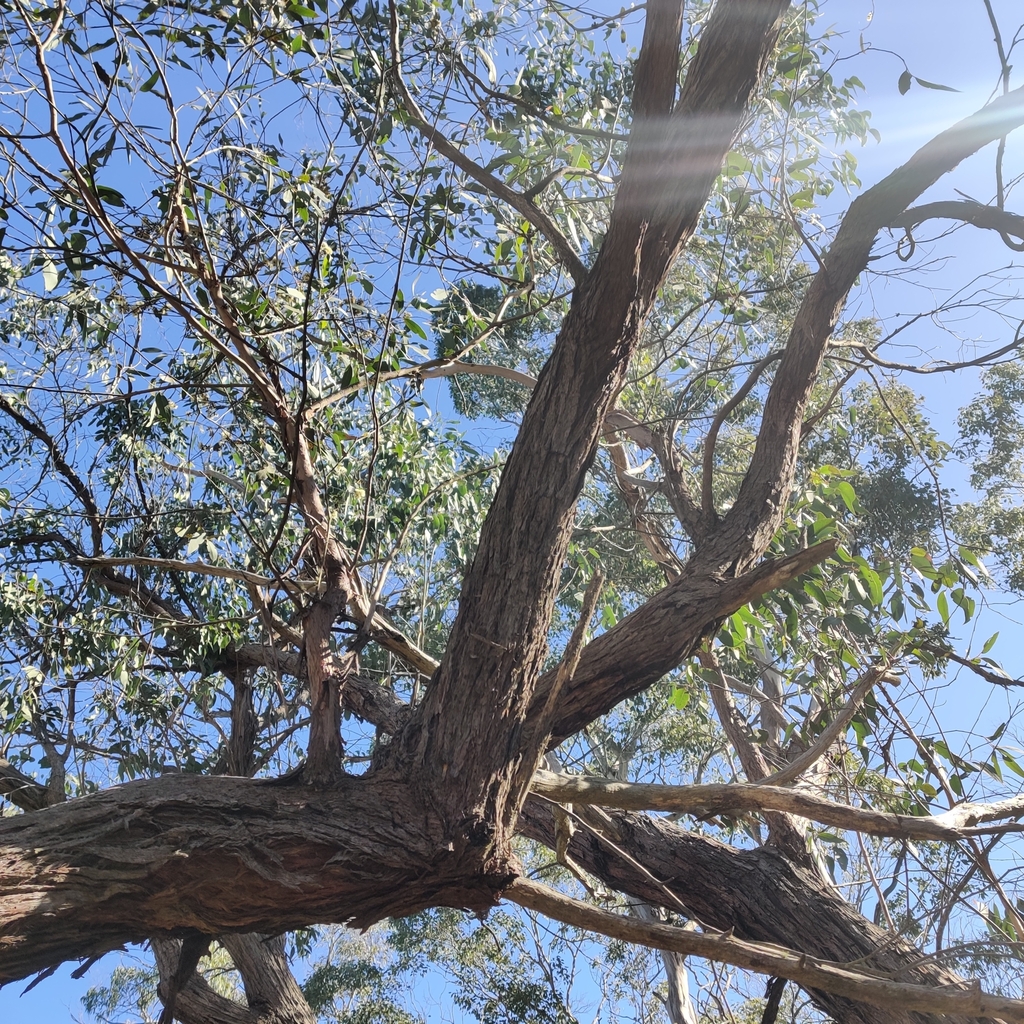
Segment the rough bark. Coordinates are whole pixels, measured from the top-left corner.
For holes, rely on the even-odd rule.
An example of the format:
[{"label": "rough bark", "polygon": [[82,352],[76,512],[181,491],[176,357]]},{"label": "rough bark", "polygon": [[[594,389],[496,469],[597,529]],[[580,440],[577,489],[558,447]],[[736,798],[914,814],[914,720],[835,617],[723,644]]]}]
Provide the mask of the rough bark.
[{"label": "rough bark", "polygon": [[[448,650],[423,702],[404,729],[397,709],[364,701],[364,713],[394,713],[395,744],[366,777],[336,777],[341,751],[337,723],[342,700],[327,637],[342,608],[362,608],[372,637],[375,619],[348,558],[333,539],[300,423],[276,406],[277,396],[236,330],[239,365],[247,367],[287,441],[295,490],[329,594],[307,616],[305,656],[313,706],[308,778],[320,787],[178,776],[135,783],[0,822],[0,983],[74,957],[157,936],[284,930],[323,920],[362,924],[440,904],[485,910],[513,877],[509,839],[540,740],[534,742],[555,675],[540,676],[549,622],[578,495],[660,284],[693,229],[775,39],[787,0],[720,0],[702,34],[680,101],[675,102],[682,0],[650,0],[634,95],[635,125],[609,230],[594,267],[579,284],[550,360],[541,373],[466,579]],[[673,584],[586,648],[557,702],[554,741],[571,734],[678,665],[720,618],[823,558],[821,547],[755,569],[782,520],[793,480],[805,406],[842,304],[869,256],[877,232],[959,160],[1024,121],[1020,90],[945,133],[853,204],[805,297],[771,387],[755,451],[737,500],[725,517],[705,516],[697,552]],[[614,841],[633,861],[585,830],[576,830],[570,856],[617,889],[676,910],[675,899],[703,923],[840,962],[855,960],[931,984],[956,982],[954,976],[930,964],[907,967],[919,954],[873,927],[810,874],[772,850],[738,851],[638,814],[611,814]],[[817,992],[818,1005],[842,1021],[899,1024],[923,1019],[891,1007],[884,1013]],[[522,819],[526,832],[547,841],[552,833],[544,810],[531,802]],[[37,794],[11,770],[0,773],[0,784],[26,804]]]},{"label": "rough bark", "polygon": [[[283,937],[251,934],[226,936],[221,940],[243,980],[246,1001],[245,1005],[216,993],[200,975],[195,974],[177,994],[173,1016],[183,1024],[316,1024],[316,1019],[291,973],[285,954]],[[151,943],[161,978],[172,976],[178,965],[182,943],[174,939],[161,939]],[[161,996],[165,997],[165,985],[161,983]]]},{"label": "rough bark", "polygon": [[[537,759],[539,749],[522,749],[523,726],[547,649],[546,637],[578,496],[658,289],[676,254],[693,230],[774,41],[787,0],[757,3],[721,0],[705,31],[675,114],[682,0],[653,0],[649,3],[633,98],[634,126],[615,210],[595,266],[577,288],[552,353],[539,378],[483,528],[476,556],[465,580],[446,655],[424,699],[421,712],[397,747],[418,772],[444,782],[430,800],[465,831],[482,856],[508,854],[502,846],[524,793],[513,785]],[[659,188],[651,188],[652,140],[669,138],[669,148],[657,152]]]},{"label": "rough bark", "polygon": [[[693,919],[708,927],[734,933],[738,938],[783,946],[825,961],[857,964],[859,968],[899,975],[899,980],[918,984],[955,985],[961,982],[957,975],[932,962],[921,962],[921,954],[913,946],[870,923],[813,872],[794,864],[772,847],[739,850],[646,815],[614,811],[595,820],[593,829],[576,828],[568,852],[575,862],[617,891],[678,913],[682,906]],[[903,1013],[897,1005],[879,1008],[818,991],[810,991],[817,1006],[843,1024],[934,1024],[939,1020],[959,1024],[971,1018]],[[553,848],[555,833],[550,805],[531,797],[520,816],[523,833]]]},{"label": "rough bark", "polygon": [[[592,641],[582,652],[579,665],[560,697],[551,739],[554,746],[626,699],[651,685],[689,656],[706,633],[721,619],[771,590],[783,586],[835,552],[835,543],[830,541],[800,551],[786,558],[767,561],[737,579],[725,573],[700,573],[692,559],[680,577],[615,626]],[[540,680],[529,717],[540,714],[555,676],[550,671]]]},{"label": "rough bark", "polygon": [[172,775],[128,784],[41,811],[4,820],[0,852],[0,984],[70,958],[97,955],[128,942],[197,931],[214,937],[229,932],[277,932],[327,920],[364,927],[388,915],[404,915],[435,905],[488,909],[512,875],[485,877],[464,859],[437,819],[411,800],[407,782],[379,773],[372,778],[344,778],[328,789],[233,778]]},{"label": "rough bark", "polygon": [[850,965],[821,960],[777,945],[747,942],[727,933],[692,932],[672,926],[640,923],[624,915],[604,910],[522,877],[511,885],[506,895],[515,902],[567,924],[654,949],[664,948],[796,981],[806,989],[855,1000],[885,1010],[897,1005],[905,1016],[921,1011],[970,1017],[985,1015],[1016,1024],[1024,1024],[1024,1001],[983,992],[978,984],[955,982],[945,986],[921,985],[865,973]]}]

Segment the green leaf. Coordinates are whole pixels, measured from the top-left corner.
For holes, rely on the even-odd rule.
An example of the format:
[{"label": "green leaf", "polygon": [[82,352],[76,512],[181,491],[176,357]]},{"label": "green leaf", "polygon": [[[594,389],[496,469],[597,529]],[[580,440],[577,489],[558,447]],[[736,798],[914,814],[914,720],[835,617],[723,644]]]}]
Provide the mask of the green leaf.
[{"label": "green leaf", "polygon": [[1004,764],[1008,767],[1017,775],[1022,778],[1024,778],[1024,770],[1014,757],[1002,750],[999,752]]},{"label": "green leaf", "polygon": [[846,481],[841,481],[835,485],[835,490],[842,499],[848,510],[852,513],[856,512],[857,499],[853,487]]},{"label": "green leaf", "polygon": [[927,89],[957,93],[961,91],[945,85],[929,82],[914,75],[914,80],[921,86]]},{"label": "green leaf", "polygon": [[736,151],[730,151],[726,157],[722,172],[723,176],[728,178],[737,177],[747,173],[753,170],[753,163],[746,157]]},{"label": "green leaf", "polygon": [[908,70],[905,70],[900,76],[898,82],[898,88],[901,95],[905,95],[911,87],[912,82],[914,78]]},{"label": "green leaf", "polygon": [[427,333],[421,325],[411,317],[405,317],[404,322],[407,330],[425,340],[428,338]]},{"label": "green leaf", "polygon": [[864,581],[868,589],[868,595],[873,605],[878,606],[882,604],[884,594],[881,580],[878,574],[873,570],[867,567],[862,567],[860,571],[860,576]]}]

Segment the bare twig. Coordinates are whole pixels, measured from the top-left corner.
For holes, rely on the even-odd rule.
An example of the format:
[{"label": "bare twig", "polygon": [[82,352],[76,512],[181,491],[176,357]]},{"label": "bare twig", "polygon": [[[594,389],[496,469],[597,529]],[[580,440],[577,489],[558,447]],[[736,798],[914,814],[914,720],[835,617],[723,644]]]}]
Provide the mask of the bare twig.
[{"label": "bare twig", "polygon": [[391,75],[400,99],[413,125],[436,150],[498,198],[512,206],[548,240],[574,280],[578,283],[587,275],[587,269],[569,242],[551,218],[521,193],[512,188],[470,158],[428,120],[405,83],[402,73],[401,50],[397,6],[392,0],[389,4],[392,66]]}]

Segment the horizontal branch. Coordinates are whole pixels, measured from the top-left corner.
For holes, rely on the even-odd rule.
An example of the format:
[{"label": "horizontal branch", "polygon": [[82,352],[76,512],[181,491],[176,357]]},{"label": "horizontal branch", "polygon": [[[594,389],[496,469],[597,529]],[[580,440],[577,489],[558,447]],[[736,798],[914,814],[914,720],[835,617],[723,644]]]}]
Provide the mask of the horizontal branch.
[{"label": "horizontal branch", "polygon": [[[197,561],[142,557],[103,557],[97,558],[75,557],[67,560],[72,564],[88,567],[93,566],[99,568],[124,566],[145,567],[224,578],[270,589],[278,587],[294,592],[301,591],[305,585],[302,581],[283,579],[277,580],[244,570]],[[349,611],[356,624],[367,631],[371,639],[403,660],[418,672],[429,675],[436,669],[438,662],[421,649],[379,611],[375,610],[372,622],[367,626],[368,602],[361,593],[352,595]],[[188,623],[197,626],[202,623]]]},{"label": "horizontal branch", "polygon": [[[370,723],[389,735],[396,735],[407,721],[411,708],[388,688],[361,674],[349,672],[341,695],[344,710],[361,720]],[[246,668],[263,668],[305,681],[307,677],[307,669],[303,655],[296,651],[284,651],[272,646],[249,643],[226,650],[216,667],[228,670],[235,666]],[[338,678],[345,668],[339,658],[333,657],[328,660],[328,672]]]},{"label": "horizontal branch", "polygon": [[961,986],[929,987],[899,982],[856,971],[845,965],[827,962],[783,947],[751,943],[726,935],[703,934],[668,925],[648,923],[596,908],[521,877],[503,894],[507,899],[569,925],[647,947],[692,955],[769,975],[787,978],[808,988],[883,1007],[897,1006],[904,1011],[998,1017],[1005,1021],[1024,1022],[1024,1000],[1011,999],[983,992],[977,980]]},{"label": "horizontal branch", "polygon": [[1024,830],[1024,826],[999,825],[986,829],[983,824],[1024,816],[1024,796],[991,803],[965,803],[937,816],[918,816],[892,813],[837,803],[797,789],[759,784],[660,785],[623,782],[608,779],[557,774],[540,769],[534,775],[530,790],[555,802],[613,807],[624,810],[653,810],[689,814],[699,817],[750,812],[780,812],[792,814],[832,826],[872,835],[910,840],[955,841],[972,834],[1011,829]]},{"label": "horizontal branch", "polygon": [[992,230],[1024,239],[1024,217],[995,207],[971,201],[939,201],[908,209],[892,221],[891,226],[903,228],[908,231],[927,220],[934,219],[946,219],[957,220],[979,228]]},{"label": "horizontal branch", "polygon": [[6,758],[0,757],[0,794],[16,806],[27,811],[38,810],[49,805],[49,789],[22,772],[13,765]]},{"label": "horizontal branch", "polygon": [[445,826],[431,809],[415,802],[407,778],[346,776],[325,791],[278,781],[178,775],[136,781],[38,811],[0,819],[0,985],[69,959],[97,955],[124,944],[197,931],[214,936],[229,932],[277,933],[317,923],[344,923],[363,928],[387,916],[403,916],[435,905],[488,909],[511,877],[507,871],[493,876],[467,867],[466,839]]},{"label": "horizontal branch", "polygon": [[472,375],[497,377],[511,381],[531,390],[536,387],[537,379],[533,376],[509,367],[494,364],[472,363],[459,360],[442,361],[437,365],[417,368],[416,375],[424,379],[431,379],[465,374]]},{"label": "horizontal branch", "polygon": [[[184,572],[239,581],[267,588],[279,586],[288,587],[290,581],[280,581],[244,570],[197,561],[178,559],[134,556],[126,557],[105,557],[77,557],[68,559],[69,563],[86,567],[134,567],[164,569],[169,571]],[[298,589],[297,584],[290,584]]]}]

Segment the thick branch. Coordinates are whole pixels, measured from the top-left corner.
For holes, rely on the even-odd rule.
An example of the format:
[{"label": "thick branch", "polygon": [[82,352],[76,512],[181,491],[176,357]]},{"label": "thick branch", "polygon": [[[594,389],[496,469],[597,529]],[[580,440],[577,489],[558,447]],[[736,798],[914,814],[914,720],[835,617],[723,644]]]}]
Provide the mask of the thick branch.
[{"label": "thick branch", "polygon": [[224,936],[221,940],[242,977],[246,997],[252,1011],[259,1014],[258,1024],[314,1024],[316,1020],[291,971],[285,951],[285,939],[283,935],[274,936],[254,934]]},{"label": "thick branch", "polygon": [[[790,947],[799,935],[801,951],[825,961],[862,964],[863,969],[923,985],[956,985],[958,977],[938,964],[924,959],[915,947],[869,922],[813,871],[794,864],[772,847],[740,850],[685,830],[665,820],[628,812],[610,811],[594,819],[584,806],[578,812],[596,827],[576,829],[568,851],[575,862],[613,889],[677,913],[682,905],[690,917],[707,927],[734,933],[738,938]],[[898,1003],[879,1009],[813,990],[816,1005],[841,1024],[919,1024],[938,1019],[903,1011]],[[549,803],[532,798],[527,801],[519,823],[525,834],[554,848],[555,830]]]},{"label": "thick branch", "polygon": [[843,965],[827,962],[778,946],[756,945],[723,935],[702,934],[667,925],[644,923],[588,905],[535,882],[520,878],[503,894],[514,902],[576,927],[656,949],[666,949],[793,980],[805,987],[885,1008],[895,1005],[903,1010],[972,1016],[993,1015],[1007,1021],[1024,1022],[1024,1000],[1011,999],[983,992],[978,983],[931,988],[883,979],[852,970]]},{"label": "thick branch", "polygon": [[[201,975],[195,973],[176,991],[173,1007],[174,1019],[184,1024],[262,1024],[262,1021],[241,1004],[217,993]],[[166,999],[170,984],[178,969],[183,941],[174,939],[156,939],[150,944],[161,980],[158,991],[162,999]]]},{"label": "thick branch", "polygon": [[278,933],[322,921],[366,926],[386,916],[402,916],[432,906],[489,907],[510,878],[508,873],[488,877],[463,861],[434,813],[412,802],[408,782],[378,773],[372,777],[344,778],[328,790],[235,778],[174,775],[134,782],[44,810],[0,820],[0,984],[71,958],[97,955],[127,943],[191,932],[215,936],[233,931]]},{"label": "thick branch", "polygon": [[[284,936],[248,935],[225,935],[221,940],[243,980],[247,1006],[220,995],[197,973],[178,992],[174,1007],[174,1018],[184,1024],[316,1024],[316,1020],[290,970],[284,950]],[[162,980],[172,977],[179,964],[181,941],[172,939],[158,939],[151,944]]]},{"label": "thick branch", "polygon": [[940,201],[908,209],[892,221],[891,226],[903,228],[908,231],[927,220],[934,219],[948,219],[961,221],[983,229],[987,229],[1024,239],[1024,217],[987,205],[971,201]]},{"label": "thick branch", "polygon": [[[510,794],[521,756],[530,761],[537,751],[518,749],[526,714],[546,653],[546,638],[579,495],[658,288],[679,248],[692,232],[778,32],[777,19],[789,2],[773,0],[752,6],[744,0],[721,0],[703,34],[684,90],[681,114],[670,115],[678,73],[681,0],[651,0],[636,75],[634,136],[625,159],[622,184],[608,232],[593,270],[577,288],[551,355],[540,376],[480,536],[479,548],[464,584],[445,659],[426,694],[417,720],[396,747],[396,756],[443,767],[445,783],[442,799],[486,851],[485,831],[494,828],[503,839],[519,796]],[[644,169],[652,158],[651,142],[662,137],[667,116],[685,128],[672,136],[672,156],[660,180],[673,180],[669,209],[645,197]]]},{"label": "thick branch", "polygon": [[[742,577],[696,576],[691,568],[642,606],[590,643],[583,651],[577,671],[564,690],[556,714],[552,743],[557,744],[629,697],[645,689],[688,657],[708,630],[726,616],[768,592],[785,585],[835,552],[835,541],[827,541],[789,556],[764,563]],[[531,717],[538,713],[554,677],[551,671],[542,678],[530,712]]]},{"label": "thick branch", "polygon": [[[703,31],[678,103],[671,109],[675,82],[667,75],[669,37],[678,41],[679,31],[668,26],[677,3],[647,4],[647,29],[651,29],[651,59],[659,66],[642,79],[644,52],[637,63],[634,108],[641,94],[644,107],[634,123],[619,189],[603,251],[642,249],[639,271],[640,288],[657,289],[673,260],[693,232],[710,191],[738,131],[750,97],[774,47],[789,0],[718,0]],[[640,93],[647,77],[653,87]],[[649,45],[645,30],[644,47]]]},{"label": "thick branch", "polygon": [[17,806],[26,811],[39,810],[49,805],[49,789],[20,771],[5,758],[0,757],[0,793]]}]

